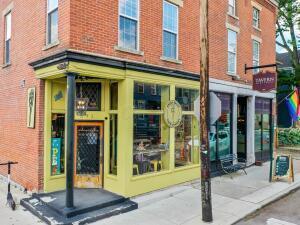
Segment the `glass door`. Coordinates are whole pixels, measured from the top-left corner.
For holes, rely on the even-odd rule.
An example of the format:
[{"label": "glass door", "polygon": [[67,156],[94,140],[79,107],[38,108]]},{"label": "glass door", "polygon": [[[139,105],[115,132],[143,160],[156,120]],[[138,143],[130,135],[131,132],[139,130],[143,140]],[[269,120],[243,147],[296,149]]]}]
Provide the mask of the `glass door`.
[{"label": "glass door", "polygon": [[78,188],[98,188],[102,187],[103,173],[103,123],[88,123],[80,122],[75,124],[75,163],[74,186]]},{"label": "glass door", "polygon": [[247,134],[247,97],[238,97],[238,102],[237,111],[238,109],[237,116],[237,152],[238,158],[245,159],[246,159],[247,155],[247,144],[246,140]]}]

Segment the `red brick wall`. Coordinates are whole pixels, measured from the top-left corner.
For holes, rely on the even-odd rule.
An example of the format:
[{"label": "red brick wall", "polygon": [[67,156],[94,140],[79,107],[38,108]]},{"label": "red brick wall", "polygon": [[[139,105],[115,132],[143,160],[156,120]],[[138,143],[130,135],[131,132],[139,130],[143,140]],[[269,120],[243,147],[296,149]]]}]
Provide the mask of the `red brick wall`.
[{"label": "red brick wall", "polygon": [[197,73],[199,73],[199,46],[199,1],[191,0],[184,0],[183,7],[179,7],[179,59],[182,60],[182,64],[169,63],[161,60],[162,52],[162,13],[163,0],[140,0],[140,50],[144,52],[144,56],[125,53],[113,49],[118,43],[118,1],[104,0],[100,1],[92,0],[86,5],[86,1],[78,0],[71,1],[71,39],[70,46],[74,49],[84,51],[142,62]]},{"label": "red brick wall", "polygon": [[[60,1],[59,17],[59,32],[60,46],[44,51],[45,42],[46,36],[45,32],[46,16],[46,1],[26,0],[13,0],[12,16],[11,60],[11,65],[4,68],[0,67],[0,162],[4,162],[10,160],[19,162],[18,165],[13,166],[12,173],[12,179],[23,186],[30,190],[41,190],[43,183],[43,126],[44,104],[44,81],[35,78],[33,69],[27,64],[29,63],[57,51],[67,48],[69,40],[69,2],[64,0]],[[27,88],[36,86],[36,116],[35,129],[28,129],[26,123],[26,116],[27,110],[26,106],[27,98]],[[1,13],[12,1],[6,0],[0,1],[0,65],[3,65],[4,43],[4,18]],[[0,167],[0,174],[6,175],[7,168]],[[21,80],[25,80],[25,87],[21,87]]]},{"label": "red brick wall", "polygon": [[[237,16],[239,20],[227,15],[228,9],[228,1],[224,0],[225,1],[210,1],[209,20],[210,49],[210,77],[218,79],[232,81],[232,77],[227,74],[227,33],[226,22],[239,28],[240,32],[237,37],[237,73],[240,77],[242,81],[233,81],[250,85],[252,84],[252,71],[249,70],[245,76],[244,65],[252,66],[252,42],[251,35],[254,35],[262,39],[262,42],[260,50],[260,65],[267,64],[274,64],[276,55],[275,52],[275,25],[276,11],[274,7],[263,0],[257,0],[258,3],[263,6],[260,17],[261,32],[252,27],[252,9],[253,7],[250,0],[237,0]],[[268,68],[268,70],[274,70],[274,68]]]}]

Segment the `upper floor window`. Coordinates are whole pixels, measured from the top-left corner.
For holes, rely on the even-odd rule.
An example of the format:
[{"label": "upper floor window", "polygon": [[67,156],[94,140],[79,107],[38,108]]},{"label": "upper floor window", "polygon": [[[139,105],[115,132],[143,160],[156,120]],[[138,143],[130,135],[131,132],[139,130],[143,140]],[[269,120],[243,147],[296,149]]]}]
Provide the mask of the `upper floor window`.
[{"label": "upper floor window", "polygon": [[234,15],[235,17],[236,13],[236,0],[229,0],[228,5],[228,12],[230,15]]},{"label": "upper floor window", "polygon": [[10,59],[11,43],[11,12],[9,12],[5,17],[5,48],[4,63],[7,64],[5,65],[10,64]]},{"label": "upper floor window", "polygon": [[253,10],[253,26],[256,28],[260,28],[260,13],[259,9],[258,9],[254,7]]},{"label": "upper floor window", "polygon": [[129,49],[138,50],[138,20],[139,8],[139,4],[138,0],[120,0],[119,3],[119,46],[122,47]]},{"label": "upper floor window", "polygon": [[47,44],[52,44],[58,41],[58,0],[48,0],[47,11]]},{"label": "upper floor window", "polygon": [[237,52],[237,32],[236,32],[232,30],[228,29],[228,73],[232,74],[236,74],[236,70]]},{"label": "upper floor window", "polygon": [[168,58],[177,59],[178,57],[178,6],[177,6],[166,1],[164,1],[163,4],[163,56]]},{"label": "upper floor window", "polygon": [[[260,43],[257,41],[253,40],[253,67],[259,66],[260,62]],[[254,75],[255,74],[259,72],[259,68],[255,69],[253,71]]]}]

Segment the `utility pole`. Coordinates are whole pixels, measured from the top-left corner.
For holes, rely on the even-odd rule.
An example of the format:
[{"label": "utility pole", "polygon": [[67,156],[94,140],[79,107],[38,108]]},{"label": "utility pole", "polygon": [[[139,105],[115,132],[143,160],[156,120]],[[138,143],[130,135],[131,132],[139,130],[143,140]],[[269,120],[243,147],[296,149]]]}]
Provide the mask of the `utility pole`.
[{"label": "utility pole", "polygon": [[213,218],[212,217],[211,190],[210,167],[210,159],[209,136],[209,130],[210,126],[209,115],[209,50],[208,27],[208,0],[200,0],[200,128],[201,150],[201,186],[202,208],[202,220],[205,222],[212,222]]}]

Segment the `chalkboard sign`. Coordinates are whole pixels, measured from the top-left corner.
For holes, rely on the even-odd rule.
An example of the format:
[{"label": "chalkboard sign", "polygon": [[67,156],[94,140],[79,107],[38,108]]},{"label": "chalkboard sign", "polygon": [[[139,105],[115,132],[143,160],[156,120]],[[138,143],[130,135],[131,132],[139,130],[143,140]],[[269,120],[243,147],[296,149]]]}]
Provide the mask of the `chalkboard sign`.
[{"label": "chalkboard sign", "polygon": [[293,163],[291,155],[277,155],[275,158],[275,162],[273,174],[273,181],[274,179],[278,180],[280,178],[288,178],[289,182],[294,181],[294,174],[293,167]]},{"label": "chalkboard sign", "polygon": [[276,158],[275,169],[275,176],[287,176],[289,171],[289,168],[290,160],[288,155],[283,155],[285,156],[279,156]]}]

